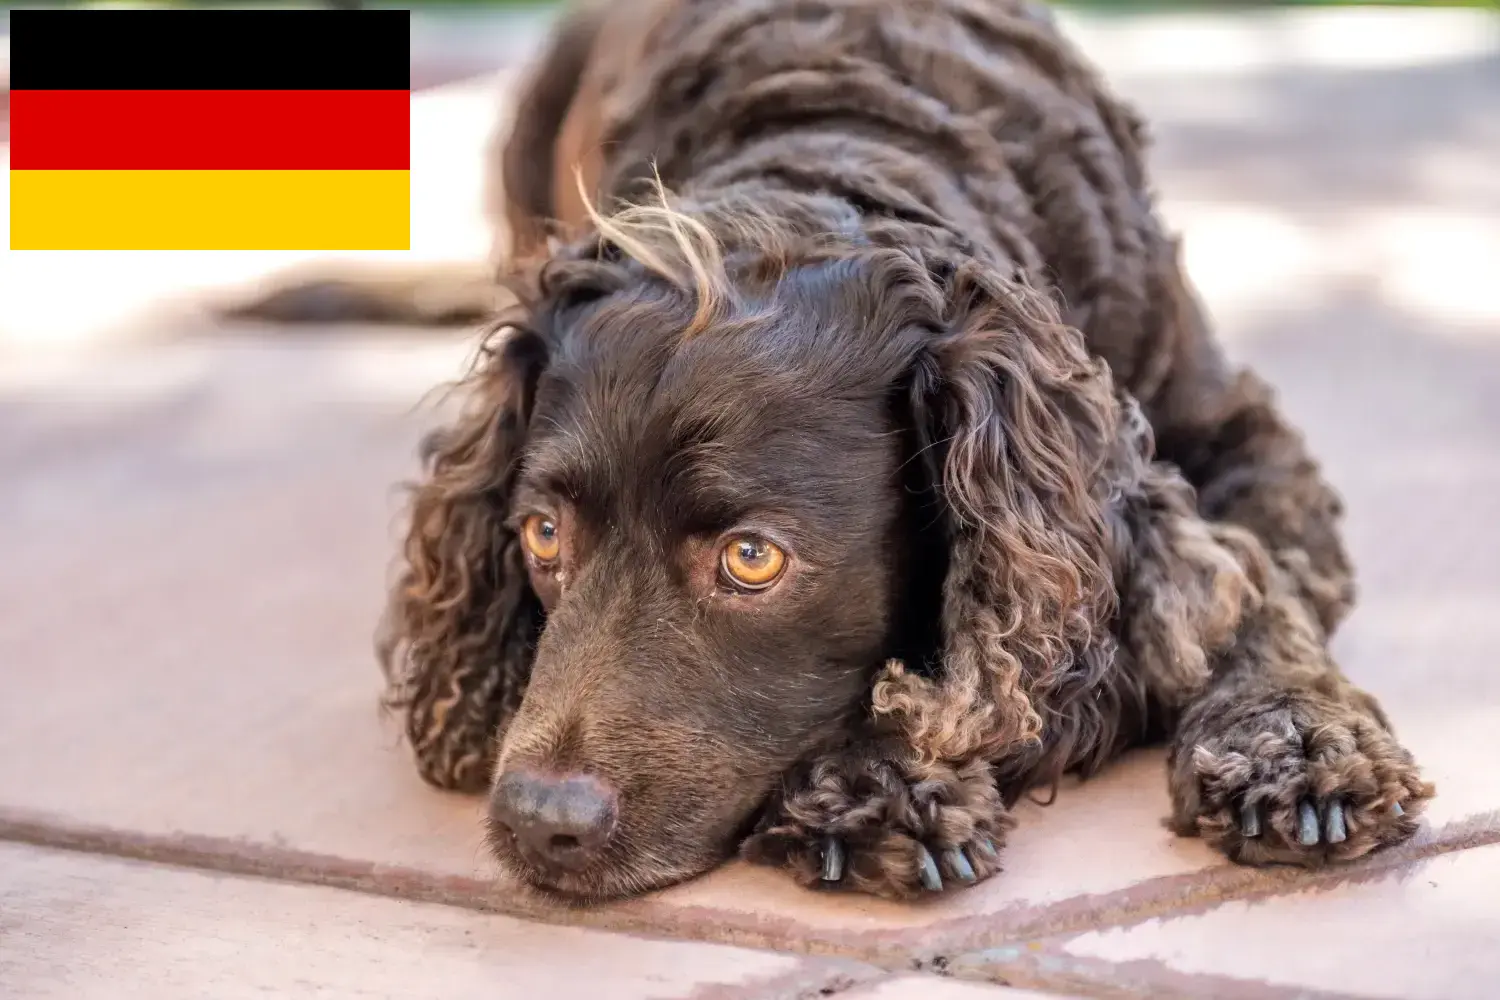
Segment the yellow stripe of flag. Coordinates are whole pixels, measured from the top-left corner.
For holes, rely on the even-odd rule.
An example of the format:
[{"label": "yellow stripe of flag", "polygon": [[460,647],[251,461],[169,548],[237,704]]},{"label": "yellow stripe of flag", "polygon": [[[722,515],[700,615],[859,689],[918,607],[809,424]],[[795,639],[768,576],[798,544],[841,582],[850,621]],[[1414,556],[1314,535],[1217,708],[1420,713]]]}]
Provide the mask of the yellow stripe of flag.
[{"label": "yellow stripe of flag", "polygon": [[11,170],[11,249],[73,249],[402,250],[410,248],[410,174],[404,170]]}]

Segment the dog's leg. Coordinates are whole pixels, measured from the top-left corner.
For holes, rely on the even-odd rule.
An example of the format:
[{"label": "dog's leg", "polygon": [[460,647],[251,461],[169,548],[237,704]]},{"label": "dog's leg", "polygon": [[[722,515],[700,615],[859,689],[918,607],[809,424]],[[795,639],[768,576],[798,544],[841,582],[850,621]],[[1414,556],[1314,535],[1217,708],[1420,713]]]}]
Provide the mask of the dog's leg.
[{"label": "dog's leg", "polygon": [[762,814],[754,833],[746,840],[741,853],[752,862],[784,868],[802,885],[855,890],[901,900],[982,881],[1000,870],[999,851],[1014,822],[1002,802],[991,767],[980,759],[959,766],[925,762],[897,736],[880,733],[871,725],[790,770]]},{"label": "dog's leg", "polygon": [[[1170,759],[1173,825],[1181,833],[1202,835],[1238,862],[1312,864],[1347,859],[1410,837],[1433,786],[1423,781],[1410,753],[1398,743],[1379,703],[1346,679],[1327,649],[1328,638],[1353,605],[1353,572],[1338,528],[1343,506],[1298,433],[1277,408],[1270,388],[1251,372],[1235,372],[1221,351],[1170,247],[1164,246],[1157,278],[1161,321],[1145,351],[1137,350],[1125,382],[1143,401],[1155,432],[1157,457],[1176,465],[1196,490],[1196,507],[1207,529],[1222,539],[1239,528],[1252,534],[1263,554],[1256,574],[1257,598],[1247,607],[1228,646],[1211,646],[1210,675],[1200,692],[1177,678],[1152,690],[1179,714]],[[1176,556],[1164,551],[1153,565],[1169,569]]]},{"label": "dog's leg", "polygon": [[[1330,635],[1351,609],[1355,596],[1354,573],[1339,529],[1343,505],[1301,436],[1280,410],[1271,388],[1253,372],[1235,369],[1215,340],[1205,313],[1179,265],[1174,245],[1163,243],[1154,279],[1157,320],[1140,345],[1114,344],[1102,337],[1098,343],[1126,386],[1141,401],[1154,431],[1157,457],[1177,465],[1198,493],[1198,509],[1206,519],[1242,525],[1257,535],[1275,560],[1290,576],[1324,632]],[[1119,357],[1122,348],[1135,352],[1133,357]]]},{"label": "dog's leg", "polygon": [[1153,465],[1120,510],[1121,567],[1120,669],[1139,677],[1154,705],[1176,726],[1168,760],[1174,830],[1183,835],[1199,835],[1240,863],[1319,863],[1349,859],[1410,837],[1433,787],[1422,779],[1411,754],[1395,740],[1389,721],[1374,698],[1347,681],[1327,649],[1326,634],[1295,573],[1267,551],[1260,538],[1240,525],[1208,521],[1194,512],[1192,492],[1170,466]]},{"label": "dog's leg", "polygon": [[1174,828],[1182,835],[1200,835],[1239,863],[1282,863],[1314,864],[1356,858],[1378,847],[1401,842],[1416,832],[1418,816],[1435,789],[1422,779],[1411,753],[1398,743],[1378,702],[1346,679],[1326,649],[1324,635],[1291,575],[1272,563],[1260,606],[1245,618],[1231,646],[1215,656],[1211,681],[1184,711],[1171,746],[1169,768]]},{"label": "dog's leg", "polygon": [[1226,384],[1203,393],[1189,410],[1169,416],[1158,436],[1161,457],[1176,462],[1198,491],[1198,508],[1205,518],[1242,525],[1257,535],[1311,610],[1321,631],[1330,636],[1352,607],[1355,596],[1354,573],[1340,533],[1341,501],[1311,456],[1302,437],[1280,413],[1270,388],[1253,373],[1243,372]]}]

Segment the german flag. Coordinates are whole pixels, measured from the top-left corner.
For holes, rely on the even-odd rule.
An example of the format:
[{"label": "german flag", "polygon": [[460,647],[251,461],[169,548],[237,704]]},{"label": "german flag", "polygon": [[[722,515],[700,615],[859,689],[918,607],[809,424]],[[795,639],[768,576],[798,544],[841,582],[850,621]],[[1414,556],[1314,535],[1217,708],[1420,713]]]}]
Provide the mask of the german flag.
[{"label": "german flag", "polygon": [[11,14],[11,249],[243,249],[316,250],[410,249],[410,79],[409,10],[93,10],[14,10]]}]

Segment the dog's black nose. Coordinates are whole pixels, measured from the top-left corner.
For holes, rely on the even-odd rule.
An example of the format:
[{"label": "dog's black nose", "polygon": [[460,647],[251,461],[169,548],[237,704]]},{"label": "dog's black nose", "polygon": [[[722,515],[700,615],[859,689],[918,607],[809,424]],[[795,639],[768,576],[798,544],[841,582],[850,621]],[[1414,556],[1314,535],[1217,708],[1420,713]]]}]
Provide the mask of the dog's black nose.
[{"label": "dog's black nose", "polygon": [[617,796],[613,789],[598,777],[582,773],[549,775],[518,767],[505,769],[493,788],[490,804],[491,818],[509,830],[515,837],[523,852],[548,865],[575,871],[587,865],[606,844],[614,828],[617,815]]}]

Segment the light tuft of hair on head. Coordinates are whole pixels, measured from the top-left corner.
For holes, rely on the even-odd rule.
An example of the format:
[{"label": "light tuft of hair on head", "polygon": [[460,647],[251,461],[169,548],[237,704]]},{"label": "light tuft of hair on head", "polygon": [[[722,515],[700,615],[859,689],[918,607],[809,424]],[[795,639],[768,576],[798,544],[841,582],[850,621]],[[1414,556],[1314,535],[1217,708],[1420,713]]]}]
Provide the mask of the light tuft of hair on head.
[{"label": "light tuft of hair on head", "polygon": [[732,300],[734,290],[727,276],[721,244],[704,222],[673,206],[673,199],[658,175],[654,175],[655,204],[627,204],[607,217],[597,210],[587,192],[581,170],[575,169],[575,178],[582,203],[599,235],[635,261],[681,290],[695,294],[698,307],[682,336],[689,339],[707,328]]}]

